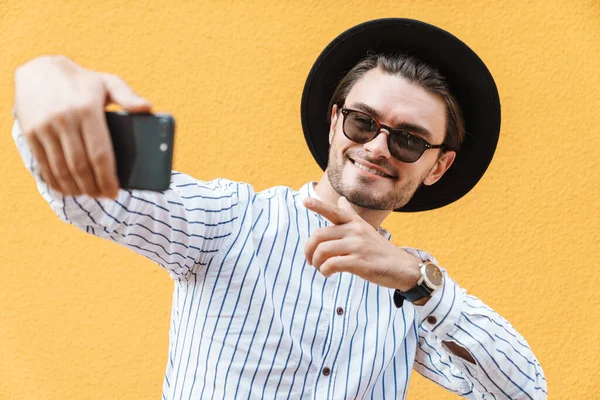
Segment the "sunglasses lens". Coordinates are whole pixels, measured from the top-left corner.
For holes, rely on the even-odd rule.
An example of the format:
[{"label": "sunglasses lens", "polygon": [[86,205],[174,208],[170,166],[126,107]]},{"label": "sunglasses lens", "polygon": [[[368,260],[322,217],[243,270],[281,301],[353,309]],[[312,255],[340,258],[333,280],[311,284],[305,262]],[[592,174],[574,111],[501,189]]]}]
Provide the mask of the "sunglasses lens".
[{"label": "sunglasses lens", "polygon": [[367,143],[375,137],[378,131],[378,124],[371,118],[368,115],[356,112],[351,112],[346,115],[344,123],[344,133],[349,139],[357,143],[362,144]]},{"label": "sunglasses lens", "polygon": [[425,143],[422,139],[407,132],[399,132],[391,135],[389,142],[389,149],[392,156],[403,162],[411,163],[418,160],[426,148]]}]

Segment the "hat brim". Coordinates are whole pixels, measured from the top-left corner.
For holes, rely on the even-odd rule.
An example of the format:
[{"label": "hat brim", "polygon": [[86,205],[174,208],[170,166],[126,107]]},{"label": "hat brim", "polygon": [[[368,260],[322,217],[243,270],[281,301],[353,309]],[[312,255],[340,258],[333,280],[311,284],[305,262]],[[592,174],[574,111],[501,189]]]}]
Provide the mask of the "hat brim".
[{"label": "hat brim", "polygon": [[394,211],[411,212],[430,210],[445,206],[461,198],[473,188],[481,178],[492,160],[498,141],[500,129],[500,103],[497,89],[491,73],[474,51],[453,35],[435,26],[411,19],[391,18],[368,21],[351,28],[341,34],[326,47],[313,65],[304,87],[301,104],[301,117],[305,139],[314,158],[324,171],[327,167],[329,144],[328,137],[329,133],[328,110],[330,100],[339,81],[364,57],[370,52],[379,53],[408,53],[436,68],[446,79],[461,108],[465,122],[466,135],[463,144],[452,165],[440,180],[431,186],[422,185],[406,205]]}]

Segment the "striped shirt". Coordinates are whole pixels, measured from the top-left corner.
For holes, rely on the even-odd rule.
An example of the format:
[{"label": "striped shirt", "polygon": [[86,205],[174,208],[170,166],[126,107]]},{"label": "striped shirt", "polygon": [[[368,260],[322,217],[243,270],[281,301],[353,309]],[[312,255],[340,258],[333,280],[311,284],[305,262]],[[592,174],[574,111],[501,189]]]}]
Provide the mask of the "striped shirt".
[{"label": "striped shirt", "polygon": [[[297,191],[281,186],[255,193],[251,185],[220,179],[205,183],[174,171],[170,188],[162,193],[120,190],[117,200],[97,200],[86,196],[66,197],[50,189],[41,179],[16,122],[13,135],[25,164],[35,177],[39,191],[61,219],[89,233],[119,243],[152,260],[168,271],[174,282],[169,351],[162,395],[163,399],[385,399],[405,398],[412,369],[450,391],[470,399],[545,399],[547,395],[546,381],[541,367],[524,338],[504,319],[481,301],[461,288],[444,272],[444,284],[423,307],[406,302],[400,309],[394,306],[392,289],[379,286],[348,273],[337,273],[327,279],[306,262],[304,246],[311,233],[331,222],[303,207],[302,199],[317,196],[311,182]],[[448,351],[442,341],[455,342],[470,352],[476,363],[471,363]],[[424,260],[438,261],[425,251],[405,247],[410,253]],[[390,234],[381,227],[379,233],[389,240]]]}]

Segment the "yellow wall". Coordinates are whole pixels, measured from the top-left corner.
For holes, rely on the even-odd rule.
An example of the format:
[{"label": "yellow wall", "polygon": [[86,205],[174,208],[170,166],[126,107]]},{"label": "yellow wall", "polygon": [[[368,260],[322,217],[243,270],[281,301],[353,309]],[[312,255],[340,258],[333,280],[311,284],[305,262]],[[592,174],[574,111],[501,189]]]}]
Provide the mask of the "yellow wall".
[{"label": "yellow wall", "polygon": [[[202,179],[221,177],[253,183],[258,190],[282,183],[295,188],[321,175],[305,144],[299,118],[300,97],[306,75],[324,45],[346,28],[368,19],[391,16],[413,17],[441,26],[466,41],[482,57],[496,78],[503,106],[502,132],[496,156],[482,182],[465,198],[441,210],[410,215],[393,214],[386,223],[398,244],[420,247],[433,253],[461,285],[499,311],[528,339],[546,372],[551,399],[593,399],[600,388],[600,261],[600,165],[598,161],[600,144],[600,2],[575,0],[474,2],[470,0],[434,1],[303,1],[295,5],[282,1],[170,1],[81,1],[0,0],[0,131],[1,165],[0,195],[0,399],[126,399],[159,398],[166,361],[172,282],[166,273],[142,257],[59,222],[39,196],[10,139],[13,71],[18,64],[40,54],[65,54],[87,67],[118,74],[154,103],[156,110],[172,112],[178,121],[175,168]],[[415,373],[408,398],[450,399],[454,397]]]}]

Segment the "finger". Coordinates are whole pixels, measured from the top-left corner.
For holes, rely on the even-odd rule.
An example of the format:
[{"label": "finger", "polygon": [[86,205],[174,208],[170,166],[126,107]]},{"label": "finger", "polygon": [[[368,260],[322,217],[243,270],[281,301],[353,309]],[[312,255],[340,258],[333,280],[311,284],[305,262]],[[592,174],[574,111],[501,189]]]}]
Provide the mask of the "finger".
[{"label": "finger", "polygon": [[149,112],[152,107],[151,103],[137,94],[118,76],[106,73],[101,74],[107,94],[107,103],[115,103],[122,107],[129,112]]},{"label": "finger", "polygon": [[313,258],[314,252],[319,245],[323,242],[327,241],[340,239],[345,236],[345,225],[334,225],[316,229],[310,236],[305,245],[305,255],[307,262],[311,265],[313,265]]},{"label": "finger", "polygon": [[328,219],[332,223],[337,225],[346,223],[351,221],[355,216],[347,210],[343,210],[335,205],[324,202],[321,200],[313,198],[305,198],[304,203],[305,207],[319,214]]},{"label": "finger", "polygon": [[356,269],[357,263],[356,259],[351,255],[343,255],[331,257],[324,261],[319,268],[319,272],[323,275],[327,277],[331,276],[335,273],[344,272],[352,272]]},{"label": "finger", "polygon": [[[62,193],[66,195],[76,195],[80,194],[77,185],[72,177],[64,157],[63,150],[57,134],[52,126],[48,126],[41,130],[40,134],[38,137],[47,157],[50,171],[54,178],[58,183],[59,188]],[[70,132],[64,132],[61,134],[70,134]],[[64,127],[59,129],[65,129]]]},{"label": "finger", "polygon": [[54,177],[50,169],[48,160],[44,149],[37,137],[34,135],[26,137],[27,143],[36,161],[39,172],[43,180],[53,189],[59,191],[61,190],[60,186]]},{"label": "finger", "polygon": [[351,246],[349,241],[345,240],[333,240],[329,241],[320,243],[314,253],[313,257],[314,267],[319,269],[326,260],[332,257],[339,256],[347,255],[352,253],[356,249]]},{"label": "finger", "polygon": [[95,107],[85,115],[81,122],[81,136],[93,174],[94,180],[99,190],[99,195],[114,198],[118,195],[119,184],[116,172],[116,165],[114,152],[105,116],[104,111],[101,107]]},{"label": "finger", "polygon": [[74,119],[70,119],[66,122],[69,124],[69,134],[64,134],[60,136],[61,143],[66,162],[80,192],[96,198],[100,193],[95,181],[88,157],[81,138],[80,127]]},{"label": "finger", "polygon": [[338,200],[337,204],[340,209],[346,210],[352,214],[358,215],[348,200],[343,196],[341,196]]}]

